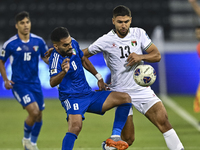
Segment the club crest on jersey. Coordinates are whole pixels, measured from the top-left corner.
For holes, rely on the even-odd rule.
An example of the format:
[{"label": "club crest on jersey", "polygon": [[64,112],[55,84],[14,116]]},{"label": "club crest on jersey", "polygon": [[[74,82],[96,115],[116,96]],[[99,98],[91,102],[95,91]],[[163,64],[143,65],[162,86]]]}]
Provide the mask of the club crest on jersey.
[{"label": "club crest on jersey", "polygon": [[37,52],[37,51],[39,47],[40,46],[33,46],[34,51]]},{"label": "club crest on jersey", "polygon": [[0,55],[0,56],[5,57],[5,52],[6,54],[5,50],[2,49]]},{"label": "club crest on jersey", "polygon": [[72,52],[73,53],[71,54],[76,55],[76,51],[73,47]]},{"label": "club crest on jersey", "polygon": [[136,40],[132,40],[131,42],[132,46],[137,46],[137,41]]}]

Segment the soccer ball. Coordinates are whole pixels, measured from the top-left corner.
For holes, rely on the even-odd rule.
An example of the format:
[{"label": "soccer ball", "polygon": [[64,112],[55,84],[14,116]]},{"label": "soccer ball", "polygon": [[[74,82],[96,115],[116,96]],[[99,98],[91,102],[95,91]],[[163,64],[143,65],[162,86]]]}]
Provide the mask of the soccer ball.
[{"label": "soccer ball", "polygon": [[146,87],[151,85],[155,82],[156,78],[156,73],[154,69],[151,65],[140,65],[136,67],[134,71],[133,77],[136,83],[141,86]]}]

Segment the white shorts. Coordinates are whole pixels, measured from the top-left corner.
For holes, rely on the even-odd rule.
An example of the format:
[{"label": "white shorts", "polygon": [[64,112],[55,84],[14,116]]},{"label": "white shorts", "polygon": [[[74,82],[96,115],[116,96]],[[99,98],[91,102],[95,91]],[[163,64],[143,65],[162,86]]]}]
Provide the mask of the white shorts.
[{"label": "white shorts", "polygon": [[[149,87],[148,87],[138,91],[134,90],[130,90],[126,91],[124,90],[120,92],[125,92],[129,94],[132,100],[132,103],[135,108],[140,112],[143,114],[144,114],[156,103],[160,101],[161,101],[156,95],[153,90]],[[131,108],[129,112],[129,115],[133,115],[133,109]]]}]

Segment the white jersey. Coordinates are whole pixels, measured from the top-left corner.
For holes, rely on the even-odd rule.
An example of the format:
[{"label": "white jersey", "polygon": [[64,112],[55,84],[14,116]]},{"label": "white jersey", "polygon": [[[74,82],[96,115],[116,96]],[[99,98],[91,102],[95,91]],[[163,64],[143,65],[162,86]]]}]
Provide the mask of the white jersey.
[{"label": "white jersey", "polygon": [[111,72],[111,80],[110,89],[114,91],[117,91],[130,93],[143,90],[147,88],[148,87],[145,87],[140,86],[136,83],[135,82],[133,78],[133,74],[135,67],[139,64],[136,64],[132,66],[126,66],[127,64],[127,59],[130,54],[134,52],[134,53],[139,54],[143,54],[143,51],[147,49],[152,43],[152,41],[151,40],[143,29],[135,27],[136,28],[130,28],[129,32],[126,37],[122,38],[118,37],[118,35],[112,30],[95,41],[94,43],[90,45],[88,49],[89,53],[94,54],[101,52],[103,52],[104,57],[105,61]]}]

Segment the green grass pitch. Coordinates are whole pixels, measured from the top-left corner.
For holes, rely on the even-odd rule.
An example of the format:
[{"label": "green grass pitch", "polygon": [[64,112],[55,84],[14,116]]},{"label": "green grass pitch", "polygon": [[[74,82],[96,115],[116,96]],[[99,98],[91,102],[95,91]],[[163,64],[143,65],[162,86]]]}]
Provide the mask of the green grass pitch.
[{"label": "green grass pitch", "polygon": [[[23,135],[23,126],[24,120],[27,115],[26,111],[22,109],[21,105],[19,105],[17,101],[12,99],[0,99],[0,150],[22,150],[21,142]],[[43,112],[43,125],[38,141],[38,146],[40,150],[61,150],[62,140],[66,133],[68,128],[67,127],[66,115],[64,110],[61,105],[59,100],[45,99],[46,108]],[[83,127],[81,132],[77,140],[76,139],[74,150],[101,150],[101,145],[102,141],[108,138],[111,134],[112,125],[114,118],[114,110],[110,110],[103,116],[87,113],[85,115],[86,118],[83,122]],[[136,139],[132,146],[127,149],[134,150],[168,150],[165,143],[164,139],[162,135],[152,123],[136,110],[134,108],[134,114],[135,132]],[[186,150],[200,150],[200,132],[198,131],[191,125],[179,116],[170,108],[166,106],[170,122],[176,131],[180,138]],[[170,98],[190,114],[198,120],[200,120],[200,113],[193,113],[193,102],[194,96],[171,96]]]}]

